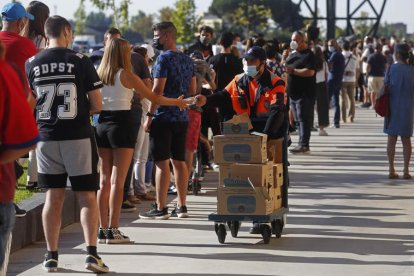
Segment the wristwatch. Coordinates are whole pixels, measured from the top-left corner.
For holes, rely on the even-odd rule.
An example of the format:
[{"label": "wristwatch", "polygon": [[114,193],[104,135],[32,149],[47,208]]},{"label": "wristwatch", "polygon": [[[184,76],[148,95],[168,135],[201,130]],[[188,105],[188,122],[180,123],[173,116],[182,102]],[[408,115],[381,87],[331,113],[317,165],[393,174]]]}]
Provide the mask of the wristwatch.
[{"label": "wristwatch", "polygon": [[145,114],[149,117],[153,117],[156,116],[152,113],[148,112]]}]

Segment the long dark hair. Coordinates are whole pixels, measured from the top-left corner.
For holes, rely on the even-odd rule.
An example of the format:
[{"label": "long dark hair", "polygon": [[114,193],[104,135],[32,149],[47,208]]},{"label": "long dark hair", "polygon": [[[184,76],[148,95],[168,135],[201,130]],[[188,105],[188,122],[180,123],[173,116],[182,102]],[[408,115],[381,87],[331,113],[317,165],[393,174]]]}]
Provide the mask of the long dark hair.
[{"label": "long dark hair", "polygon": [[34,16],[34,20],[28,20],[22,31],[21,35],[28,38],[33,40],[38,36],[43,36],[41,37],[46,38],[45,34],[44,27],[46,21],[49,16],[50,11],[48,6],[43,3],[39,1],[31,1],[26,9],[28,13],[32,14]]}]

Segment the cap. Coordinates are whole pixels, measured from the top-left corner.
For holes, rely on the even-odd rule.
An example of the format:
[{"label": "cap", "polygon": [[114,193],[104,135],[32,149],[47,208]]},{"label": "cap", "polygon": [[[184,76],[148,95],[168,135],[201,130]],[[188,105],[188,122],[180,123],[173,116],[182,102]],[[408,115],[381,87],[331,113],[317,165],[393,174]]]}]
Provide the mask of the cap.
[{"label": "cap", "polygon": [[26,10],[20,3],[17,2],[11,3],[4,5],[1,12],[2,20],[9,21],[13,21],[17,20],[21,18],[27,18],[31,20],[34,20],[34,16],[26,11]]},{"label": "cap", "polygon": [[148,44],[144,44],[140,46],[147,49],[147,52],[148,58],[152,59],[155,55],[155,54],[154,50],[152,46]]},{"label": "cap", "polygon": [[266,60],[266,54],[263,48],[262,48],[258,46],[253,46],[247,51],[243,57],[243,58],[248,59],[253,59]]},{"label": "cap", "polygon": [[200,51],[196,50],[194,52],[190,54],[190,57],[195,59],[204,60],[203,55]]}]

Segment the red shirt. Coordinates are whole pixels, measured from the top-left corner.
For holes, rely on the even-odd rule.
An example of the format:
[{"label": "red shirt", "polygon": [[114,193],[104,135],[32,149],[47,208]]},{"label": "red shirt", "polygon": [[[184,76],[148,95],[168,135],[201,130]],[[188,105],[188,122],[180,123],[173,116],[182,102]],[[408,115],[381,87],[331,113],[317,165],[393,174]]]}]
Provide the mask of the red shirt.
[{"label": "red shirt", "polygon": [[[11,149],[18,149],[30,147],[39,141],[39,135],[36,123],[23,91],[23,87],[19,78],[13,68],[3,60],[0,60],[0,150]],[[13,163],[0,165],[0,202],[9,202],[13,200],[16,182],[14,171]]]},{"label": "red shirt", "polygon": [[26,76],[25,68],[25,64],[26,60],[35,55],[36,55],[37,51],[33,41],[27,38],[23,37],[16,33],[5,31],[0,31],[0,40],[4,43],[6,50],[6,55],[5,60],[11,64],[15,64],[22,74],[22,76]]}]

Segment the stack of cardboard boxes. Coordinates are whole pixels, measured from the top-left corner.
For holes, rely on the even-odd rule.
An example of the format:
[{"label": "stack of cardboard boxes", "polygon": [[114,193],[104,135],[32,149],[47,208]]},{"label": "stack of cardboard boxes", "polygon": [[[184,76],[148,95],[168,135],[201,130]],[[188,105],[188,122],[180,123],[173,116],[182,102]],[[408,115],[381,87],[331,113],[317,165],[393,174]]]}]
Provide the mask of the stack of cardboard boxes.
[{"label": "stack of cardboard boxes", "polygon": [[218,194],[217,213],[223,215],[264,215],[269,214],[281,208],[282,204],[281,187],[283,184],[283,165],[280,163],[281,159],[281,147],[275,145],[272,156],[272,161],[268,161],[267,146],[267,135],[254,132],[250,134],[251,124],[247,115],[236,116],[231,120],[223,123],[223,135],[214,136],[214,162],[220,165],[220,170],[218,190]]}]

